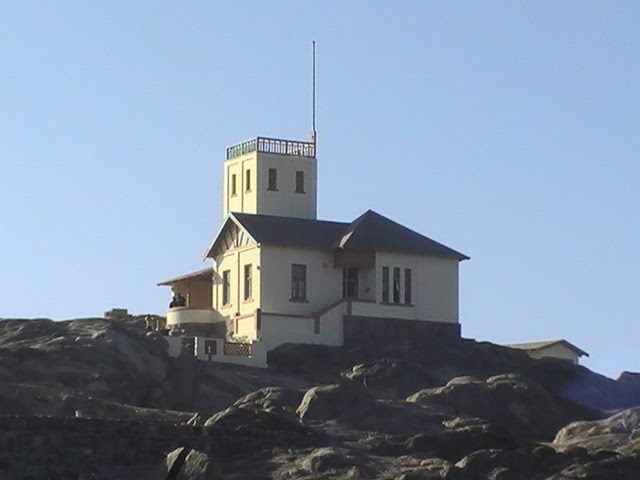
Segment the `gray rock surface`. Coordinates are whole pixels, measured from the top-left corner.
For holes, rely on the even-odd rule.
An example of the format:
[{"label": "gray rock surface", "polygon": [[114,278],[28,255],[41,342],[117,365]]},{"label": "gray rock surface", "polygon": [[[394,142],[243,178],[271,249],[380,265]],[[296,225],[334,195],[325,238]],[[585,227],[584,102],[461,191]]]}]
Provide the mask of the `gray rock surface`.
[{"label": "gray rock surface", "polygon": [[141,480],[162,478],[289,479],[371,479],[396,480],[435,479],[537,479],[552,480],[636,478],[640,467],[640,392],[631,373],[615,381],[566,362],[534,360],[519,352],[493,345],[463,340],[380,345],[374,349],[284,345],[268,355],[274,367],[268,370],[168,357],[165,339],[145,329],[138,319],[115,322],[96,318],[64,322],[14,320],[0,321],[0,478],[41,478],[47,468],[61,478]]}]

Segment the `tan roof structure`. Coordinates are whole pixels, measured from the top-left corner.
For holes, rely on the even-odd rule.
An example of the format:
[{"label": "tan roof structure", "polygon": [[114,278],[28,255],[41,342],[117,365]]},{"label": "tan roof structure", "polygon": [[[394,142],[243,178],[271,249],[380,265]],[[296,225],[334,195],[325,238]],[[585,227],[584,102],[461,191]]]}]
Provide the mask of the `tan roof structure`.
[{"label": "tan roof structure", "polygon": [[508,347],[529,351],[542,350],[549,347],[560,344],[576,352],[580,356],[589,356],[589,354],[583,350],[572,344],[566,340],[562,339],[557,339],[555,340],[542,341],[534,342],[528,342],[512,344],[504,345]]}]

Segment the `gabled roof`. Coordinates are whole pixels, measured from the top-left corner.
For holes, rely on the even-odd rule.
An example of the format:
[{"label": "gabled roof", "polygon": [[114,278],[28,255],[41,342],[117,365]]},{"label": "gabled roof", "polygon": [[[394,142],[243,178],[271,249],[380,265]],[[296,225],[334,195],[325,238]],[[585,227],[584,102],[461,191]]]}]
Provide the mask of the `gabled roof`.
[{"label": "gabled roof", "polygon": [[572,344],[566,340],[562,339],[558,339],[554,340],[533,342],[527,342],[514,344],[504,345],[508,347],[529,351],[542,350],[549,347],[557,345],[562,345],[577,353],[580,356],[589,356],[588,353],[582,350],[576,346]]},{"label": "gabled roof", "polygon": [[363,249],[367,250],[422,254],[435,256],[455,258],[459,260],[467,260],[469,257],[416,232],[373,211],[369,210],[349,224],[334,245],[336,248],[353,249]]},{"label": "gabled roof", "polygon": [[316,249],[331,249],[335,240],[348,224],[341,222],[322,221],[318,220],[255,214],[237,213],[229,213],[229,217],[206,253],[206,257],[210,257],[229,222],[233,222],[245,231],[258,244],[293,246]]},{"label": "gabled roof", "polygon": [[369,210],[351,223],[318,220],[257,214],[237,213],[230,213],[222,228],[207,251],[205,257],[212,257],[215,249],[219,244],[228,225],[232,223],[242,229],[258,244],[289,246],[315,249],[332,250],[336,248],[420,254],[464,260],[470,258],[465,255],[430,239],[373,211]]}]

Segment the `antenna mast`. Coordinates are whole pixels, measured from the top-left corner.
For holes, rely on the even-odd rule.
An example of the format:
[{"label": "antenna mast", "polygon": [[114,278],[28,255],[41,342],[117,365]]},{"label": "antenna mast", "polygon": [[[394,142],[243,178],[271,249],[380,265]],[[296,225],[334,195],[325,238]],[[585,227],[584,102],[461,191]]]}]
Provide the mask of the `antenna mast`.
[{"label": "antenna mast", "polygon": [[316,142],[317,136],[316,127],[316,53],[315,46],[316,42],[312,40],[312,126],[311,139],[315,146]]}]

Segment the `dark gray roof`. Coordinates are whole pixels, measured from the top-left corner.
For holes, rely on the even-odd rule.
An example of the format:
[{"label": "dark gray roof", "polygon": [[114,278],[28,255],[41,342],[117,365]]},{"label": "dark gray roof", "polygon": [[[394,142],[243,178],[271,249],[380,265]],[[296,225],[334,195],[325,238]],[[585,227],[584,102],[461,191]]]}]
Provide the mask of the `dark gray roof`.
[{"label": "dark gray roof", "polygon": [[257,243],[320,249],[333,249],[337,248],[421,254],[465,260],[469,257],[397,223],[373,211],[369,210],[351,223],[240,213],[231,214],[253,238]]},{"label": "dark gray roof", "polygon": [[321,249],[331,249],[335,241],[348,225],[347,223],[298,218],[240,213],[231,213],[237,220],[258,243]]},{"label": "dark gray roof", "polygon": [[346,249],[362,249],[393,252],[422,254],[434,256],[455,258],[459,260],[465,260],[469,257],[416,232],[373,211],[369,210],[349,224],[334,246]]}]

